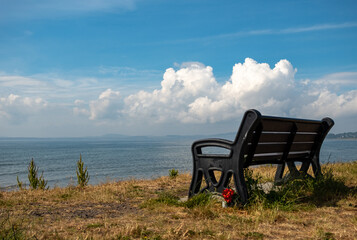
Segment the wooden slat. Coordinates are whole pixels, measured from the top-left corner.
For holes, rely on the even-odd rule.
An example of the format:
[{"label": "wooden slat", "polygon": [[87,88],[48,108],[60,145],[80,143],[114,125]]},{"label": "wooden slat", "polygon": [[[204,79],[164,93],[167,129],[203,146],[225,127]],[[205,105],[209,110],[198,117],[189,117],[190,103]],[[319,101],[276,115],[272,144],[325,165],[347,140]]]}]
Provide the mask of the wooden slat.
[{"label": "wooden slat", "polygon": [[315,141],[316,137],[316,134],[296,134],[294,140],[294,142],[306,142]]},{"label": "wooden slat", "polygon": [[261,143],[268,142],[287,142],[289,135],[289,133],[282,133],[266,132],[262,132],[261,136],[260,137],[259,142],[263,142]]},{"label": "wooden slat", "polygon": [[254,160],[249,164],[252,165],[257,165],[272,164],[280,164],[283,162],[277,159],[265,159],[263,160]]},{"label": "wooden slat", "polygon": [[294,153],[289,153],[288,158],[288,159],[292,160],[290,159],[296,159],[305,158],[309,156],[310,152],[292,152]]},{"label": "wooden slat", "polygon": [[308,123],[310,124],[304,123],[297,123],[297,132],[318,132],[320,128],[321,124],[322,123],[319,122],[315,123]]},{"label": "wooden slat", "polygon": [[267,117],[263,117],[262,120],[263,127],[263,131],[282,132],[290,132],[293,123],[295,122],[297,127],[297,132],[318,132],[320,128],[321,124],[321,121],[311,120],[296,119],[290,118],[281,118]]},{"label": "wooden slat", "polygon": [[253,161],[259,161],[268,160],[272,160],[277,161],[281,159],[282,155],[282,153],[278,154],[255,154],[253,158]]},{"label": "wooden slat", "polygon": [[[255,153],[255,154],[266,153],[281,153],[285,151],[286,147],[286,143],[262,143],[264,144],[259,143],[256,148]],[[303,151],[311,151],[312,145],[313,147],[313,142],[303,142],[301,143],[293,143],[290,149],[290,152]]]},{"label": "wooden slat", "polygon": [[312,148],[314,144],[313,142],[306,142],[304,143],[293,143],[291,147],[290,152],[307,151],[311,151]]},{"label": "wooden slat", "polygon": [[255,151],[255,154],[266,153],[279,153],[284,152],[285,148],[286,150],[286,145],[284,142],[283,144],[279,143],[274,143],[272,144],[268,143],[266,144],[258,144]]},{"label": "wooden slat", "polygon": [[290,132],[291,129],[293,125],[293,122],[287,122],[269,119],[265,120],[262,120],[263,130],[263,131],[280,132]]},{"label": "wooden slat", "polygon": [[[259,142],[262,143],[275,143],[273,142],[282,143],[286,143],[288,139],[290,133],[285,132],[287,133],[268,132],[262,132],[261,137],[260,135]],[[294,142],[311,142],[315,141],[317,134],[315,133],[297,133],[294,138]]]}]

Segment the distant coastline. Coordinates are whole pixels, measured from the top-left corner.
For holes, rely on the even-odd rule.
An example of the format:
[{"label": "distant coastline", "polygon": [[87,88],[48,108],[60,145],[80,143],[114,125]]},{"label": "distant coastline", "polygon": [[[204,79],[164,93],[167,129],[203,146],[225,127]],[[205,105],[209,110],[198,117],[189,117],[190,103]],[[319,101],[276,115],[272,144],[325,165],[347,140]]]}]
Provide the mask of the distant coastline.
[{"label": "distant coastline", "polygon": [[[198,139],[209,138],[222,138],[229,139],[233,140],[236,136],[236,132],[228,132],[230,133],[225,133],[205,135],[175,135],[153,136],[134,136],[118,134],[108,134],[100,136],[75,137],[5,137],[7,136],[0,137],[0,140],[4,141],[5,140],[22,140],[26,141],[33,140],[43,140],[48,141],[61,139],[62,140],[90,140],[88,139],[97,140],[119,140],[140,141],[163,140],[191,140],[193,141]],[[357,139],[357,132],[343,132],[345,133],[332,134],[334,133],[329,133],[326,138],[329,139]]]},{"label": "distant coastline", "polygon": [[327,135],[327,139],[357,139],[357,132],[344,132],[346,133],[333,134],[331,133]]}]

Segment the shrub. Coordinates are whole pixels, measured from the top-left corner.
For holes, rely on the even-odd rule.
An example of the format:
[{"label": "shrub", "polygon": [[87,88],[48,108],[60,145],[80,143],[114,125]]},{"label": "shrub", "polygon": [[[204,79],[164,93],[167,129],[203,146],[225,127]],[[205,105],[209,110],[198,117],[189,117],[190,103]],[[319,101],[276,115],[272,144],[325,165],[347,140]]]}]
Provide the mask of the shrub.
[{"label": "shrub", "polygon": [[187,201],[183,203],[183,207],[184,206],[188,208],[193,208],[197,206],[204,206],[208,205],[211,201],[212,197],[212,194],[210,193],[202,193],[195,195],[189,199]]},{"label": "shrub", "polygon": [[[46,189],[47,182],[44,178],[43,175],[43,171],[40,177],[38,177],[38,167],[36,167],[36,165],[33,159],[33,157],[28,167],[28,173],[29,185],[31,189],[43,189],[41,190],[48,189],[47,187]],[[17,175],[17,182],[18,186],[22,191],[23,187],[23,182],[19,180],[18,176]]]},{"label": "shrub", "polygon": [[294,210],[299,206],[300,209],[302,204],[310,206],[317,206],[325,204],[333,204],[339,200],[342,197],[348,193],[348,188],[345,184],[343,179],[334,176],[331,169],[324,169],[323,174],[313,179],[309,174],[303,174],[296,178],[289,181],[278,187],[273,188],[270,192],[265,193],[259,185],[258,180],[253,178],[251,172],[245,172],[248,174],[245,175],[248,188],[249,196],[248,206],[262,206],[269,209],[278,209],[288,211]]},{"label": "shrub", "polygon": [[80,153],[80,158],[78,162],[77,160],[77,170],[76,170],[78,186],[83,187],[87,185],[90,178],[87,170],[87,166],[84,170],[84,161],[83,163],[81,155]]},{"label": "shrub", "polygon": [[23,182],[19,180],[19,178],[17,175],[17,183],[20,190],[24,189],[23,188]]},{"label": "shrub", "polygon": [[24,230],[22,223],[22,222],[10,220],[10,215],[7,211],[6,215],[4,212],[4,219],[1,219],[0,226],[0,239],[27,239],[25,235]]},{"label": "shrub", "polygon": [[178,170],[175,170],[174,168],[170,170],[169,171],[169,177],[172,178],[176,178],[178,175]]}]

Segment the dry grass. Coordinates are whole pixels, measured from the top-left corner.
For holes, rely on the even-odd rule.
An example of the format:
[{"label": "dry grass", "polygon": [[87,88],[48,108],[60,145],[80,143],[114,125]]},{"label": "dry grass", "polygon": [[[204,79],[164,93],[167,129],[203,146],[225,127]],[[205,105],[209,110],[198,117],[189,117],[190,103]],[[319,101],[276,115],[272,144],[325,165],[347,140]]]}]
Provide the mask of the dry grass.
[{"label": "dry grass", "polygon": [[[11,239],[357,239],[357,196],[356,192],[357,174],[357,162],[325,165],[324,168],[331,168],[335,177],[339,179],[343,178],[347,191],[319,204],[309,201],[297,204],[292,210],[282,210],[278,208],[268,208],[256,203],[244,208],[221,208],[221,202],[210,200],[204,204],[196,206],[194,202],[191,207],[181,203],[176,198],[186,197],[190,181],[190,174],[180,174],[175,178],[167,176],[152,180],[132,180],[106,183],[96,186],[88,186],[82,189],[74,187],[57,188],[44,191],[40,190],[26,190],[10,192],[0,192],[0,238]],[[253,169],[255,176],[261,176],[261,181],[270,181],[274,175],[274,167],[262,167]]]}]

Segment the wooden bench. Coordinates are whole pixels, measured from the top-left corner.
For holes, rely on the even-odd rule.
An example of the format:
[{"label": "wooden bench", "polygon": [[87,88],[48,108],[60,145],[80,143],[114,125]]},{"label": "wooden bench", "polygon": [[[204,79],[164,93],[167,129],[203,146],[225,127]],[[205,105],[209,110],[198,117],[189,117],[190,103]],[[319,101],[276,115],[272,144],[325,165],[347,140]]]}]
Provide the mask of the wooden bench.
[{"label": "wooden bench", "polygon": [[[332,118],[325,118],[320,121],[316,120],[311,120],[265,116],[261,115],[259,111],[252,109],[245,113],[234,141],[219,139],[207,139],[196,141],[192,144],[193,166],[193,172],[192,179],[189,191],[189,197],[207,190],[213,192],[221,192],[227,187],[232,177],[234,181],[235,188],[239,195],[241,203],[245,204],[249,198],[244,176],[244,169],[254,165],[273,164],[277,164],[277,168],[275,176],[275,182],[282,181],[285,167],[287,165],[290,175],[296,176],[302,173],[306,173],[311,165],[315,177],[321,174],[321,170],[319,158],[320,149],[326,135],[334,124]],[[227,149],[228,154],[212,154],[201,151],[208,147],[215,147]],[[201,187],[204,178],[206,186]],[[215,178],[218,171],[220,173],[220,177]],[[301,164],[297,166],[295,162],[300,162]]]}]

